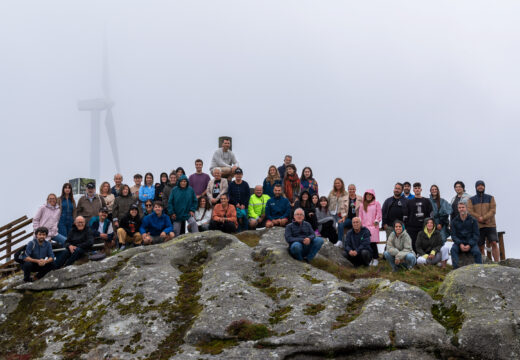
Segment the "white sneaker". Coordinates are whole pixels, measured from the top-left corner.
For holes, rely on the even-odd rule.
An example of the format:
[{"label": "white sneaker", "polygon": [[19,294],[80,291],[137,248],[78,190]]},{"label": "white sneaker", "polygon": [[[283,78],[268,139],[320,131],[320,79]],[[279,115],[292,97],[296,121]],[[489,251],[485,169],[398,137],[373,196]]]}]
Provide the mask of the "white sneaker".
[{"label": "white sneaker", "polygon": [[378,266],[378,261],[377,259],[373,259],[370,264],[370,266]]}]

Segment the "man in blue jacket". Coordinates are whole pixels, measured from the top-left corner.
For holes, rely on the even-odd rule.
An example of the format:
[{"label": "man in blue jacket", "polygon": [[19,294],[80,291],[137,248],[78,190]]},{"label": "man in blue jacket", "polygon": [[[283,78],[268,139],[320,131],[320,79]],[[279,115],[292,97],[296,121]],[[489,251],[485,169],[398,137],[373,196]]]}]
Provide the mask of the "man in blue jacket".
[{"label": "man in blue jacket", "polygon": [[181,232],[182,224],[187,221],[189,225],[190,232],[198,232],[198,226],[194,217],[195,212],[197,209],[197,198],[193,188],[189,185],[189,181],[187,175],[181,175],[177,182],[178,186],[177,186],[171,190],[168,201],[168,212],[173,222],[173,227],[175,235],[178,236]]},{"label": "man in blue jacket", "polygon": [[478,246],[479,236],[479,229],[477,220],[470,215],[468,213],[466,202],[462,201],[458,203],[458,209],[459,215],[454,218],[451,223],[451,236],[454,243],[451,249],[452,262],[454,270],[459,267],[459,253],[472,253],[476,264],[482,264],[482,258],[480,250]]},{"label": "man in blue jacket", "polygon": [[363,227],[359,217],[354,217],[352,220],[352,224],[353,228],[347,233],[344,243],[345,255],[348,260],[356,267],[363,265],[368,267],[372,259],[372,252],[370,242],[370,231],[365,227]]},{"label": "man in blue jacket", "polygon": [[294,211],[294,221],[285,228],[285,239],[289,245],[289,251],[292,257],[300,261],[304,260],[310,262],[317,254],[323,244],[323,239],[319,237],[316,237],[315,233],[310,224],[304,220],[305,216],[303,209],[299,208]]},{"label": "man in blue jacket", "polygon": [[[38,227],[35,231],[35,238],[27,244],[25,252],[26,256],[22,267],[24,272],[24,282],[31,282],[35,279],[40,279],[46,275],[47,273],[55,268],[54,264],[55,257],[50,242],[45,240],[48,234],[48,229],[45,227]],[[34,279],[30,277],[33,271],[37,273]]]},{"label": "man in blue jacket", "polygon": [[282,196],[282,184],[275,184],[273,190],[274,196],[268,200],[266,204],[266,208],[265,212],[267,221],[266,222],[266,227],[271,228],[274,226],[278,226],[285,227],[288,222],[291,210],[291,206],[289,200]]},{"label": "man in blue jacket", "polygon": [[171,222],[169,216],[163,213],[163,205],[161,201],[154,201],[153,213],[152,213],[144,217],[140,228],[140,233],[142,234],[143,242],[145,245],[161,243],[173,239],[174,237],[173,227]]}]

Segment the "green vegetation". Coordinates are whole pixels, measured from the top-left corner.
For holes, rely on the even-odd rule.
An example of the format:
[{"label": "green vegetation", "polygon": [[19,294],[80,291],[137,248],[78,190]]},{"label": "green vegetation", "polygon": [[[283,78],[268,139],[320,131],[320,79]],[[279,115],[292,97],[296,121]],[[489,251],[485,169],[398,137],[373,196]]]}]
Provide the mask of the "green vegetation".
[{"label": "green vegetation", "polygon": [[289,314],[292,310],[292,306],[286,306],[278,309],[270,313],[269,323],[272,324],[276,324],[286,319],[289,315]]},{"label": "green vegetation", "polygon": [[351,293],[355,298],[354,302],[349,303],[346,309],[344,314],[340,315],[336,318],[336,322],[332,323],[332,330],[337,329],[345,326],[349,323],[356,319],[362,312],[364,303],[372,296],[377,289],[379,285],[378,284],[375,284],[362,288],[359,293]]},{"label": "green vegetation", "polygon": [[457,333],[461,328],[464,321],[464,317],[463,313],[459,312],[455,304],[448,308],[444,306],[441,302],[440,304],[434,304],[432,307],[432,314],[435,320],[445,327],[449,335],[453,335],[451,340],[453,345],[458,346],[458,340]]},{"label": "green vegetation", "polygon": [[322,304],[306,304],[306,307],[303,312],[305,315],[314,316],[318,314],[319,312],[323,311],[326,307]]},{"label": "green vegetation", "polygon": [[307,280],[313,284],[317,284],[322,282],[322,280],[317,279],[308,274],[302,274],[301,277]]},{"label": "green vegetation", "polygon": [[249,231],[245,232],[242,232],[234,235],[240,240],[240,241],[251,247],[253,247],[257,246],[260,240],[261,236],[261,235],[255,232]]},{"label": "green vegetation", "polygon": [[237,339],[242,341],[257,340],[271,336],[274,333],[266,327],[266,325],[253,323],[246,319],[241,319],[233,322],[226,328],[226,332],[230,335],[236,337]]},{"label": "green vegetation", "polygon": [[272,286],[273,282],[272,278],[264,276],[257,280],[251,282],[252,285],[268,296],[275,301],[277,301],[279,297],[281,299],[286,299],[290,298],[292,289],[285,287],[278,287]]},{"label": "green vegetation", "polygon": [[238,340],[234,339],[215,339],[207,341],[202,341],[196,344],[196,349],[202,354],[207,354],[216,355],[221,353],[224,349],[238,345]]}]

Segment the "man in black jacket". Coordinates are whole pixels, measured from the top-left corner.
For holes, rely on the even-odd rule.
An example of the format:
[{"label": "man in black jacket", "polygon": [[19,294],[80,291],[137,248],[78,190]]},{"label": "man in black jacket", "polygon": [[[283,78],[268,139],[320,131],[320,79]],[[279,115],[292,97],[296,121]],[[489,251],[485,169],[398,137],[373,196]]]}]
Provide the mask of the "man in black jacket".
[{"label": "man in black jacket", "polygon": [[383,228],[386,230],[387,240],[393,231],[393,225],[396,220],[404,221],[408,213],[406,197],[402,196],[403,186],[400,182],[395,184],[393,192],[394,194],[393,196],[385,200],[382,207],[382,220]]},{"label": "man in black jacket", "polygon": [[139,209],[137,205],[133,204],[130,208],[129,212],[121,220],[119,229],[117,231],[120,246],[120,250],[124,250],[129,242],[139,246],[142,242],[142,237],[139,231],[141,224],[141,219],[139,213]]},{"label": "man in black jacket", "polygon": [[75,219],[74,223],[65,243],[65,250],[61,252],[57,261],[56,267],[59,268],[71,265],[77,260],[87,253],[91,248],[94,242],[93,236],[92,232],[88,226],[87,227],[85,217],[79,216]]},{"label": "man in black jacket", "polygon": [[421,183],[417,182],[413,184],[413,189],[415,196],[413,199],[407,200],[408,215],[405,222],[406,226],[406,230],[412,241],[412,246],[415,253],[416,251],[416,241],[418,233],[424,229],[424,220],[432,216],[433,208],[430,200],[421,196],[421,191],[422,193]]},{"label": "man in black jacket", "polygon": [[363,227],[359,217],[354,217],[352,220],[352,224],[353,228],[347,233],[344,246],[346,258],[356,267],[362,265],[367,266],[371,263],[372,255],[370,236],[371,236],[370,231],[365,227]]}]

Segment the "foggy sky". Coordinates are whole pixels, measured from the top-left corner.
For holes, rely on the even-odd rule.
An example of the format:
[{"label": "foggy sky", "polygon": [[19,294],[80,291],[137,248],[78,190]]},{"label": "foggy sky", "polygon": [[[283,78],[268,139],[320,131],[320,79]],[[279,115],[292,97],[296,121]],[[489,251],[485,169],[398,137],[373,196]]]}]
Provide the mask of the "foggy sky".
[{"label": "foggy sky", "polygon": [[[519,168],[518,121],[520,113],[520,49],[518,45],[520,5],[518,1],[391,1],[17,1],[0,1],[0,116],[3,136],[0,145],[3,173],[0,185],[5,192],[0,210],[0,225],[25,214],[31,217],[50,192],[59,192],[63,183],[74,177],[89,177],[90,115],[77,110],[77,101],[101,96],[103,28],[107,35],[112,93],[123,177],[131,186],[133,173],[152,171],[156,177],[180,165],[192,174],[194,159],[204,158],[206,170],[220,135],[233,136],[233,147],[250,185],[261,184],[270,164],[280,165],[286,152],[292,154],[299,173],[304,166],[311,165],[323,195],[328,193],[336,176],[357,185],[358,193],[373,187],[380,202],[391,195],[395,181],[422,181],[424,195],[428,196],[430,184],[438,184],[442,197],[451,201],[454,181],[462,180],[472,195],[476,179],[485,180],[488,192],[497,198],[497,228],[506,232],[506,255],[520,257],[519,232],[516,228]],[[115,171],[107,137],[102,130],[102,179],[111,181]]]}]

